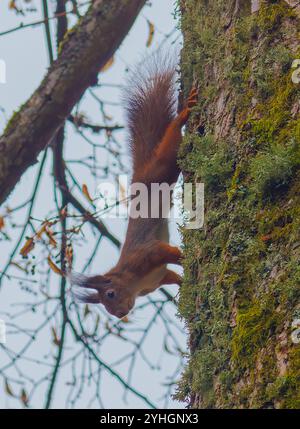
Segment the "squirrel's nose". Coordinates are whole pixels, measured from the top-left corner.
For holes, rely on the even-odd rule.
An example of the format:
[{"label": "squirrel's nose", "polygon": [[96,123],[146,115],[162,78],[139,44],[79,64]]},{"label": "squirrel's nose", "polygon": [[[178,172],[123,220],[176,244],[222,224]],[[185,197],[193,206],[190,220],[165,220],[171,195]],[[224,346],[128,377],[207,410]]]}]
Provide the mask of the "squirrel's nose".
[{"label": "squirrel's nose", "polygon": [[121,319],[127,315],[128,313],[128,311],[119,310],[121,311],[117,311],[115,315],[120,319]]}]

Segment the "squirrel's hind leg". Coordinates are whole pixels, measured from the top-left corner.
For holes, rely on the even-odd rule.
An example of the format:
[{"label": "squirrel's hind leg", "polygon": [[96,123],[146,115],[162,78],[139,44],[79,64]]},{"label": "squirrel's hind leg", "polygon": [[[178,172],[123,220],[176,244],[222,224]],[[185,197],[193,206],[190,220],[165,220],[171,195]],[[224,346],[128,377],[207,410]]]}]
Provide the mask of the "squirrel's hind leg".
[{"label": "squirrel's hind leg", "polygon": [[191,113],[192,108],[197,104],[199,91],[198,93],[198,88],[194,85],[191,90],[188,98],[183,109],[180,111],[175,121],[177,120],[180,124],[181,127],[185,125]]},{"label": "squirrel's hind leg", "polygon": [[181,128],[185,125],[191,113],[192,108],[197,104],[198,98],[198,88],[194,85],[191,90],[188,98],[184,105],[184,107],[170,124],[166,131],[163,139],[157,149],[157,156],[167,153],[167,148],[169,154],[173,147],[174,152],[174,147],[178,146],[182,138],[181,132]]},{"label": "squirrel's hind leg", "polygon": [[177,164],[177,159],[178,151],[182,138],[181,128],[184,126],[190,116],[191,110],[197,103],[198,97],[198,90],[194,85],[184,106],[184,107],[170,124],[166,130],[163,138],[154,152],[151,160],[144,171],[144,178],[147,183],[159,183],[166,182],[171,184],[176,182],[180,171]]}]

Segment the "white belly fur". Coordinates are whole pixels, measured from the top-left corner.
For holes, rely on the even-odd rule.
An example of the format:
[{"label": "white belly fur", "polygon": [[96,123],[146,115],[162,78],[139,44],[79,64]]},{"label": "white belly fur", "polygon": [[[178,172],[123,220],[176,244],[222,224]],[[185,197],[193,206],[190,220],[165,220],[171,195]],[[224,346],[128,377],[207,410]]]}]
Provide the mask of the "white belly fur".
[{"label": "white belly fur", "polygon": [[[152,271],[141,279],[139,281],[135,286],[135,287],[138,292],[138,296],[142,296],[147,294],[157,289],[162,279],[164,278],[167,271],[167,264],[160,266]],[[169,234],[168,223],[164,222],[158,234],[157,239],[169,243]]]}]

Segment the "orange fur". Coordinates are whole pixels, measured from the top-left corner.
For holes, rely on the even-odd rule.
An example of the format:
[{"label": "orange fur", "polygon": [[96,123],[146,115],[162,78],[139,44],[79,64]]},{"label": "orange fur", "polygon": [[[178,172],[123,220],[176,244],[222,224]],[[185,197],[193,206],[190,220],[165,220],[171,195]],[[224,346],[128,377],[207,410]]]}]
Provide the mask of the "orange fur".
[{"label": "orange fur", "polygon": [[[197,102],[198,91],[194,86],[183,108],[175,117],[175,110],[174,69],[156,62],[150,68],[152,75],[148,70],[143,80],[142,74],[138,74],[138,79],[132,79],[128,96],[126,109],[130,133],[130,143],[133,160],[133,172],[132,183],[139,182],[145,184],[149,192],[153,183],[166,183],[170,185],[176,182],[180,171],[177,162],[178,149],[182,139],[181,129],[188,120],[192,108]],[[165,284],[181,284],[180,276],[167,268],[167,264],[181,264],[182,255],[179,249],[168,244],[168,232],[167,221],[162,215],[157,218],[134,218],[130,217],[125,242],[118,262],[115,267],[104,275],[91,277],[73,276],[73,283],[85,288],[95,290],[81,294],[81,301],[95,303],[102,303],[110,313],[120,318],[124,317],[132,308],[137,297],[148,294]]]}]

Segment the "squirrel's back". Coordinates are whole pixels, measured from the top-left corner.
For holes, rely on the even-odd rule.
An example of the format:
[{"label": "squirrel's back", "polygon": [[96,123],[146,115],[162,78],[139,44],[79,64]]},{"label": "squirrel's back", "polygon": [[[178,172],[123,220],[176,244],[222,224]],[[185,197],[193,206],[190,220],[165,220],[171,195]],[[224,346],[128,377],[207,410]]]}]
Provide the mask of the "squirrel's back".
[{"label": "squirrel's back", "polygon": [[144,62],[142,66],[138,66],[130,75],[123,96],[129,133],[130,146],[133,162],[133,172],[144,167],[149,160],[153,151],[163,137],[168,126],[174,118],[176,114],[175,62],[171,60],[167,56],[160,53],[152,56]]}]

